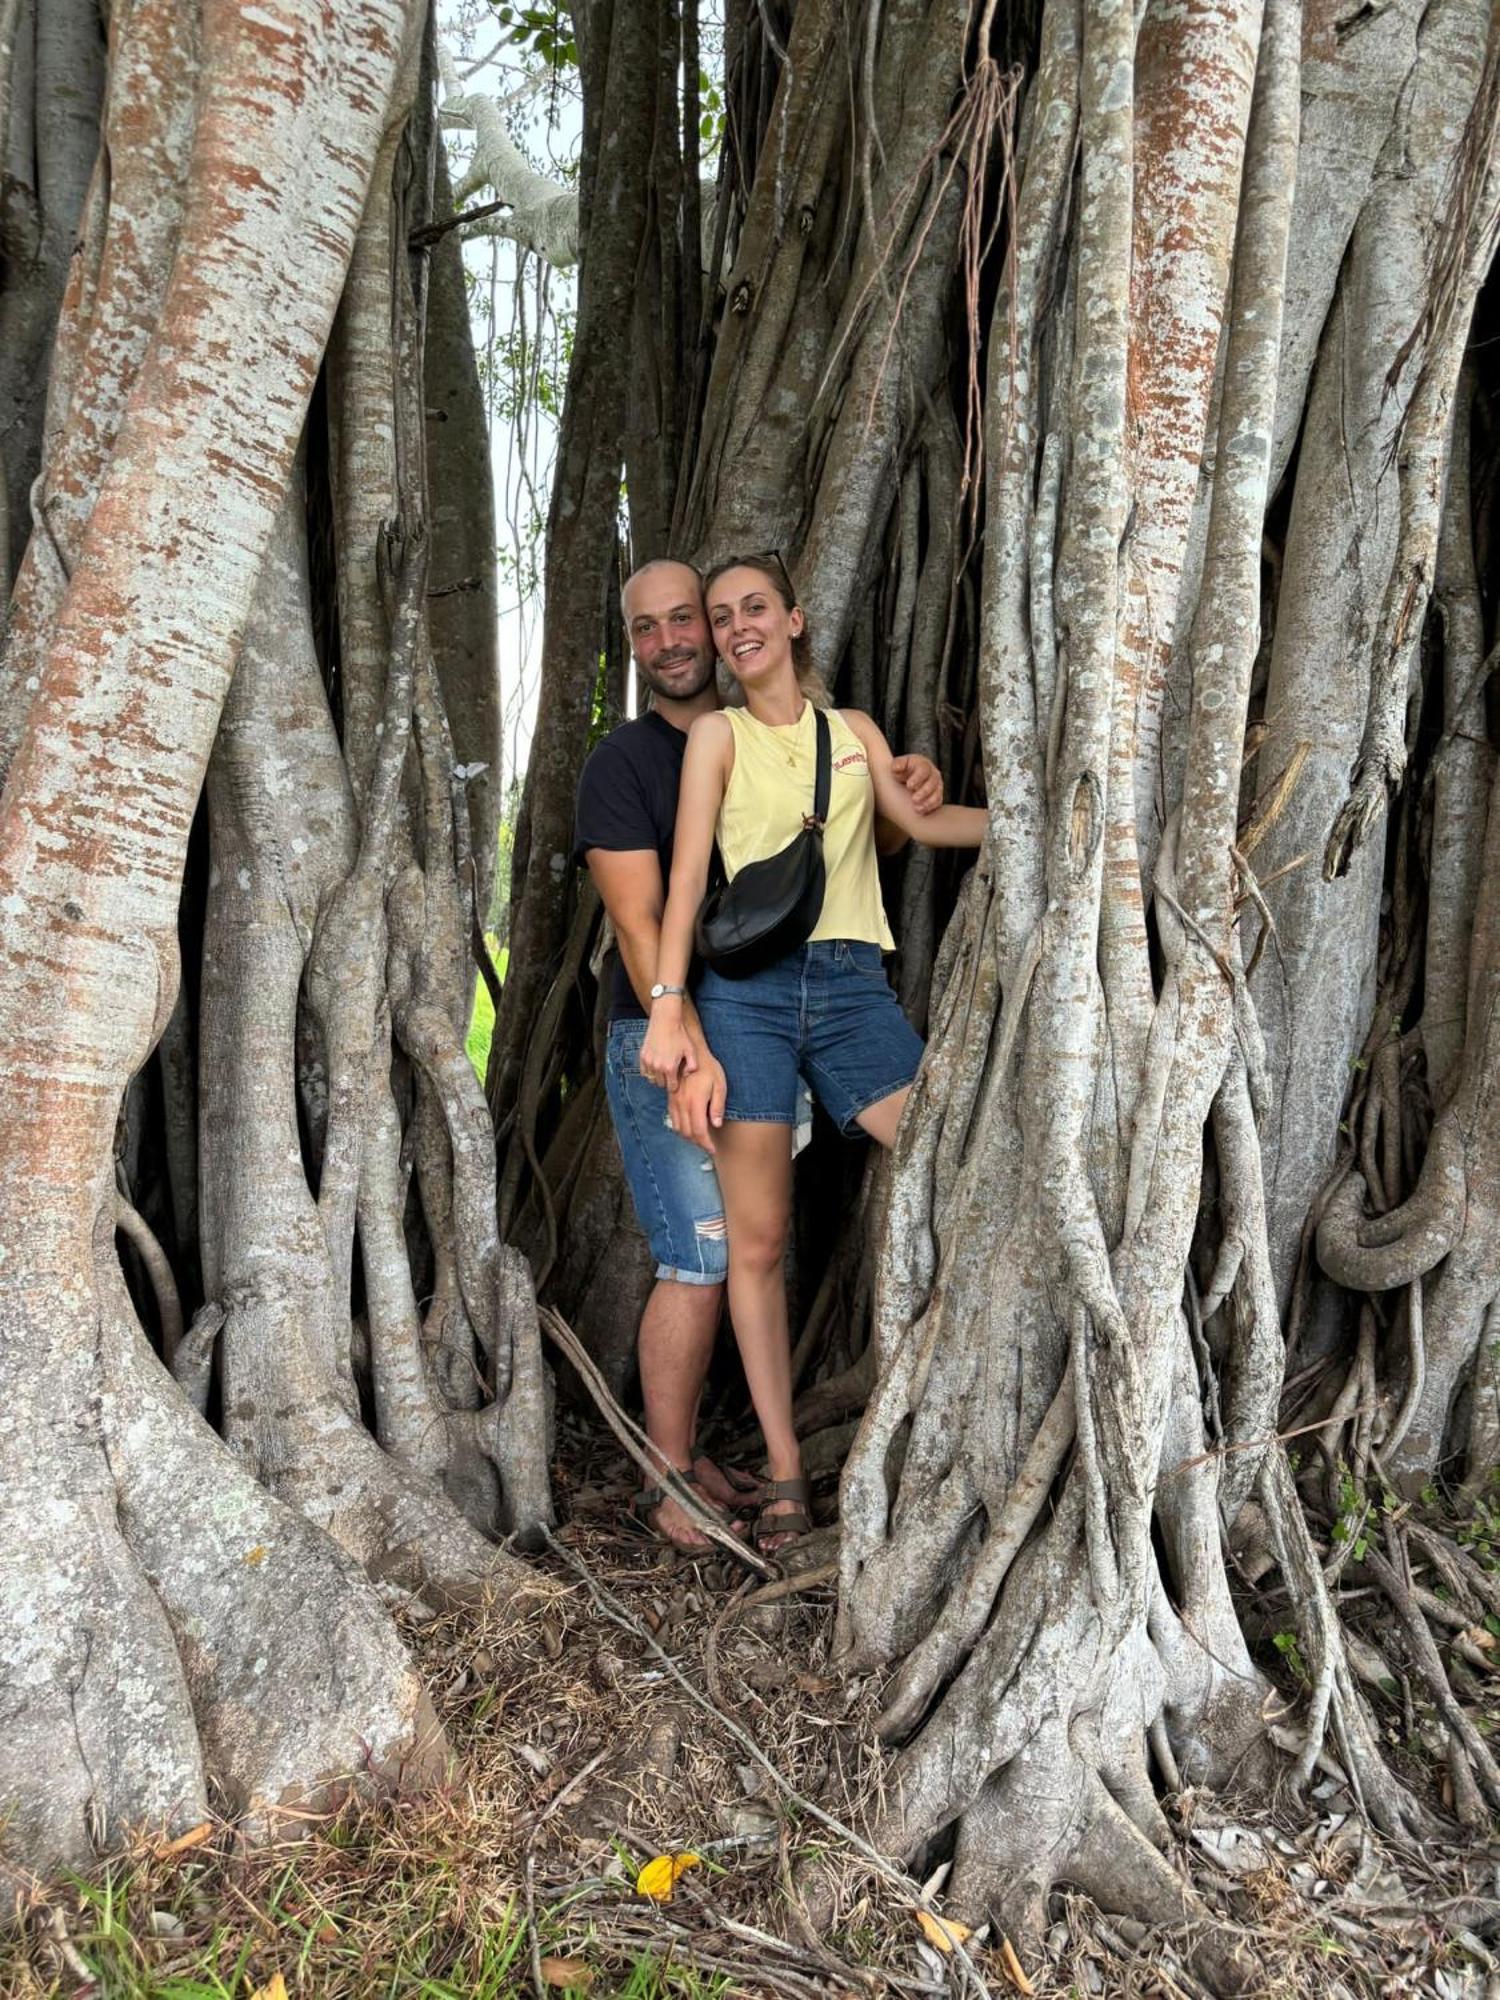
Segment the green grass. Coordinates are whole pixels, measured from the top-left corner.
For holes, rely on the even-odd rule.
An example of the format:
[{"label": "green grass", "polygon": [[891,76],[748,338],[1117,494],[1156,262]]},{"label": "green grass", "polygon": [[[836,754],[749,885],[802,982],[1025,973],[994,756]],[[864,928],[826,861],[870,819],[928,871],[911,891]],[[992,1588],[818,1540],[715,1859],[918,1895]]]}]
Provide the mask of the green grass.
[{"label": "green grass", "polygon": [[[48,2000],[81,1990],[80,1960],[91,1977],[90,2000],[252,2000],[280,1976],[291,2000],[516,2000],[532,1991],[531,1933],[519,1899],[480,1891],[465,1869],[470,1858],[409,1849],[393,1866],[389,1850],[364,1851],[359,1834],[341,1862],[332,1839],[315,1843],[307,1863],[286,1863],[249,1878],[193,1859],[168,1870],[148,1860],[122,1863],[94,1878],[75,1878],[52,1892],[52,1906],[64,1912],[74,1964],[66,1974],[56,1963],[44,1920],[0,1937],[0,1993]],[[536,1911],[538,1956],[581,1958],[589,1972],[577,1985],[555,1988],[559,2000],[721,2000],[730,1982],[648,1949],[624,1958],[596,1943],[591,1925],[564,1900],[555,1908]]]},{"label": "green grass", "polygon": [[[466,1043],[467,1054],[481,1081],[485,1080],[494,1025],[494,1009],[489,990],[482,976],[476,975],[475,993]],[[509,954],[508,947],[499,947],[494,933],[486,933],[486,942],[499,979],[503,982],[507,975]]]}]

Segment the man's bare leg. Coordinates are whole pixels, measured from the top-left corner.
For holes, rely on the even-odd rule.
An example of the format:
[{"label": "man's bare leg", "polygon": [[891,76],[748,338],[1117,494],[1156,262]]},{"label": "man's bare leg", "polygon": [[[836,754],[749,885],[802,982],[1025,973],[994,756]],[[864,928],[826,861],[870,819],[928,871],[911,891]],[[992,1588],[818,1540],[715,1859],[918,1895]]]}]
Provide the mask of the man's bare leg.
[{"label": "man's bare leg", "polygon": [[[742,1497],[713,1462],[696,1453],[696,1429],[699,1406],[712,1357],[723,1298],[723,1284],[697,1285],[664,1279],[657,1280],[642,1317],[637,1345],[648,1437],[676,1467],[693,1470],[707,1496],[729,1506]],[[685,1547],[709,1547],[708,1540],[676,1501],[668,1498],[651,1516],[652,1525],[663,1535]]]}]

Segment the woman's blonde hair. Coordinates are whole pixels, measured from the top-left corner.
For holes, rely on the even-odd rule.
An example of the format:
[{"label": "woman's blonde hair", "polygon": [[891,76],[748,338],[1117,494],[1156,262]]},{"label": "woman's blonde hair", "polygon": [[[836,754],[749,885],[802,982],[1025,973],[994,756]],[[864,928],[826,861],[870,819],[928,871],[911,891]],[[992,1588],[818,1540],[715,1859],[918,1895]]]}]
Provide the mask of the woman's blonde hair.
[{"label": "woman's blonde hair", "polygon": [[[705,607],[711,586],[729,570],[746,567],[764,576],[789,612],[800,608],[790,576],[778,551],[730,556],[711,566],[704,575],[702,585]],[[814,664],[810,636],[804,621],[804,630],[791,639],[791,656],[799,688],[815,708],[832,708],[832,693]],[[745,699],[744,690],[736,678],[729,674],[729,684],[724,693],[727,705],[742,706]],[[724,687],[725,673],[721,670],[720,681]]]}]

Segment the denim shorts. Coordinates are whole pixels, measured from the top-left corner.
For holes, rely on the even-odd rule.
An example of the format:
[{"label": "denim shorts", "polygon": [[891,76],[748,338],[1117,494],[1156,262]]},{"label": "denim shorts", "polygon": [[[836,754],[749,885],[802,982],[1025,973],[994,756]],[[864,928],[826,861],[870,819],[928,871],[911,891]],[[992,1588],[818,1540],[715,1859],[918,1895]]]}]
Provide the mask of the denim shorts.
[{"label": "denim shorts", "polygon": [[726,1120],[796,1124],[800,1079],[805,1081],[842,1131],[853,1131],[860,1113],[913,1081],[925,1046],[904,1015],[885,974],[878,945],[858,941],[824,940],[805,945],[761,973],[733,981],[705,969],[695,997],[708,1044],[727,1071]]},{"label": "denim shorts", "polygon": [[606,1087],[612,1118],[636,1212],[656,1261],[656,1278],[692,1285],[715,1285],[724,1282],[727,1272],[727,1239],[722,1197],[712,1159],[699,1146],[675,1133],[669,1122],[666,1091],[640,1074],[639,1058],[647,1024],[641,1019],[623,1019],[610,1025],[606,1050]]}]

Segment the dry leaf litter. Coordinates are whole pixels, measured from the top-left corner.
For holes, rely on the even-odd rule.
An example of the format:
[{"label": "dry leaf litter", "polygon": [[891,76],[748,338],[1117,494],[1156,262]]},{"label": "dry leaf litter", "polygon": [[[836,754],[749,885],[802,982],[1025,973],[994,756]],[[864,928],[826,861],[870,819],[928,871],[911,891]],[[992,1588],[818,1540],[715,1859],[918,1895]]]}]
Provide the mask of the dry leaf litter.
[{"label": "dry leaf litter", "polygon": [[[1062,1898],[1045,1938],[1016,1943],[943,1907],[941,1869],[924,1886],[874,1864],[826,1821],[860,1832],[877,1809],[890,1760],[873,1735],[879,1687],[845,1680],[831,1666],[830,1533],[803,1546],[790,1560],[812,1574],[806,1589],[756,1603],[764,1584],[721,1557],[691,1558],[621,1531],[633,1476],[611,1448],[572,1425],[559,1485],[564,1528],[538,1567],[552,1583],[524,1617],[469,1612],[413,1621],[410,1635],[457,1755],[454,1782],[439,1795],[360,1812],[248,1857],[217,1827],[138,1846],[109,1883],[33,1890],[0,1946],[2,2000],[83,1993],[100,1961],[101,1907],[139,1981],[106,1978],[94,1993],[226,1993],[240,2000],[420,1995],[737,1993],[751,2000],[958,1993],[1110,1996],[1110,2000],[1202,2000],[1189,1936],[1104,1916],[1083,1898]],[[1270,1994],[1305,2000],[1500,2000],[1500,1849],[1388,1849],[1362,1829],[1341,1786],[1325,1778],[1314,1793],[1315,1819],[1262,1802],[1185,1795],[1175,1802],[1182,1864],[1220,1921],[1237,1929]],[[220,1987],[180,1984],[209,1962]]]}]

